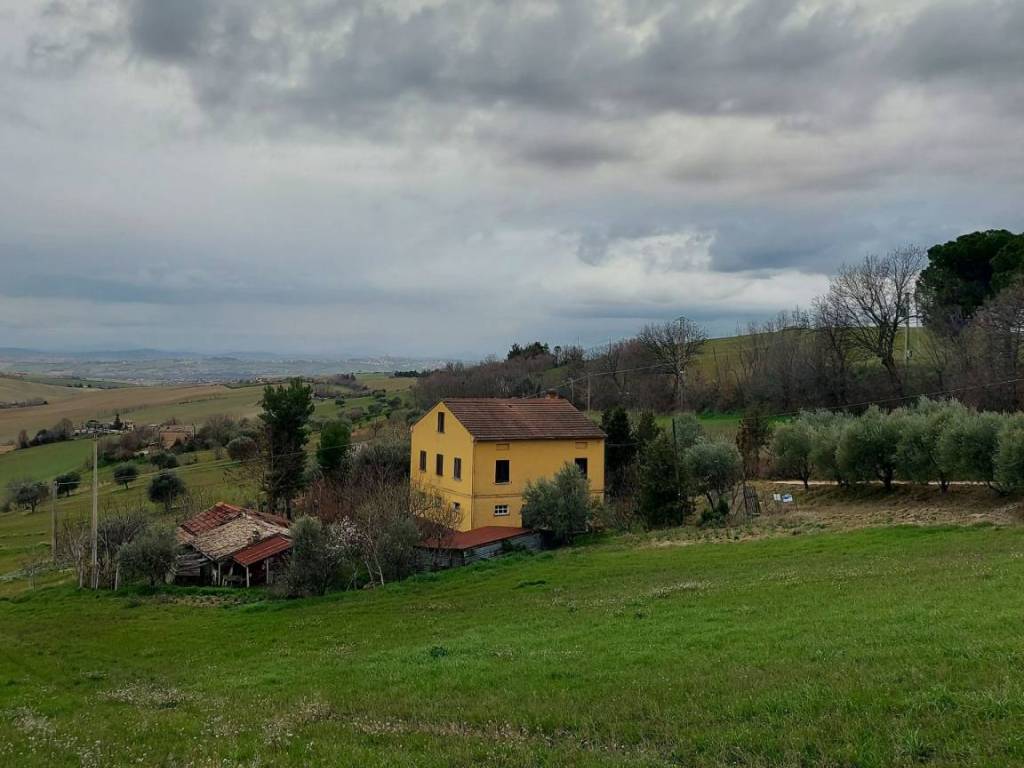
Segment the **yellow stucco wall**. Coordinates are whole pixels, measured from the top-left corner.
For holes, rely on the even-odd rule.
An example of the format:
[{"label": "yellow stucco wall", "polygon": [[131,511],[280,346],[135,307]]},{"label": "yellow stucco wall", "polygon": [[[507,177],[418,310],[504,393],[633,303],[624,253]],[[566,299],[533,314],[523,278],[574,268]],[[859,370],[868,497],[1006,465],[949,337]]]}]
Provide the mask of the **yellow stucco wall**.
[{"label": "yellow stucco wall", "polygon": [[[586,457],[591,489],[596,498],[602,498],[604,491],[604,439],[574,440],[523,440],[503,442],[475,441],[442,403],[432,409],[412,428],[411,475],[414,483],[436,490],[450,502],[458,502],[463,512],[460,531],[491,525],[521,527],[522,494],[527,482],[554,475],[565,463]],[[509,460],[510,480],[508,484],[495,484],[495,462],[502,459]],[[457,456],[462,458],[462,480],[456,482],[452,477],[452,459]],[[445,457],[444,476],[438,477],[435,472],[435,457],[439,452]],[[437,432],[437,411],[445,412],[446,431],[443,435]],[[427,451],[426,471],[420,471],[419,451]],[[497,505],[508,505],[508,515],[494,515]]]},{"label": "yellow stucco wall", "polygon": [[[472,527],[471,522],[473,440],[470,434],[440,402],[412,427],[411,438],[410,475],[413,483],[425,489],[437,491],[450,503],[458,503],[462,510],[462,519],[458,530],[468,530]],[[462,459],[461,480],[456,480],[453,476],[454,458]],[[445,412],[445,433],[437,432],[437,412]],[[436,474],[436,457],[439,453],[444,457],[444,473],[441,477]],[[427,456],[425,472],[420,469],[420,451],[425,451]]]}]

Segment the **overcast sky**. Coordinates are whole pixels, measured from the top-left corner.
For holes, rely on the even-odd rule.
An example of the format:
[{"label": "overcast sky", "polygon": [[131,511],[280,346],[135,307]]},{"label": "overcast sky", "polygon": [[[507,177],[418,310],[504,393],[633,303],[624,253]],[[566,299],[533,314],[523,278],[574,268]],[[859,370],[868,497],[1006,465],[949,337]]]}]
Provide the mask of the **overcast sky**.
[{"label": "overcast sky", "polygon": [[590,344],[631,334],[645,322],[687,314],[722,336],[747,320],[811,301],[840,263],[906,244],[930,245],[978,228],[1024,228],[1024,3],[1016,1],[696,2],[661,0],[338,2],[331,0],[0,0],[0,346],[128,348],[472,356],[501,351],[518,338]]}]

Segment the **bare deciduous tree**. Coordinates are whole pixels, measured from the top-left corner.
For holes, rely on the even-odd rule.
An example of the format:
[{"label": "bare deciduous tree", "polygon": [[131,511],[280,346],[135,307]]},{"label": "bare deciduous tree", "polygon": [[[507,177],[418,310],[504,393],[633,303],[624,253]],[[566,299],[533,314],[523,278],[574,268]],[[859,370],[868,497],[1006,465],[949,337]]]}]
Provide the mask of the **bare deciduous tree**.
[{"label": "bare deciduous tree", "polygon": [[925,262],[925,254],[918,247],[907,247],[892,251],[884,256],[870,255],[857,265],[842,267],[831,283],[826,300],[853,347],[877,359],[887,373],[893,393],[900,397],[904,394],[904,380],[895,358],[895,346],[900,330],[911,314],[911,299],[916,279]]},{"label": "bare deciduous tree", "polygon": [[681,409],[685,382],[686,370],[700,351],[707,338],[706,332],[694,322],[684,317],[659,324],[648,324],[641,331],[638,338],[650,356],[672,376],[672,393],[674,406]]},{"label": "bare deciduous tree", "polygon": [[431,542],[434,568],[439,565],[442,552],[451,544],[462,520],[462,511],[453,504],[447,502],[438,494],[413,489],[410,498],[410,510],[417,522],[423,542]]}]

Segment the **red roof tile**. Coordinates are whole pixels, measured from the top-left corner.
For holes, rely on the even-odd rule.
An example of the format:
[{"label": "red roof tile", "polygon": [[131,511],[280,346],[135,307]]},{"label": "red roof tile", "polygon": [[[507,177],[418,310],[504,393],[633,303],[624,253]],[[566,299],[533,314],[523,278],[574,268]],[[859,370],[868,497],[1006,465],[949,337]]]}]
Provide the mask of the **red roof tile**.
[{"label": "red roof tile", "polygon": [[429,548],[464,550],[516,537],[531,532],[529,529],[517,527],[493,526],[485,526],[468,531],[456,532],[451,536],[440,542],[435,539],[425,539],[421,542],[421,546]]},{"label": "red roof tile", "polygon": [[282,535],[275,535],[255,543],[235,553],[232,557],[236,562],[243,566],[248,566],[285,551],[291,548],[292,544],[291,540]]},{"label": "red roof tile", "polygon": [[242,515],[247,511],[242,508],[222,502],[218,502],[211,508],[199,513],[182,523],[180,527],[190,534],[196,535],[216,528]]},{"label": "red roof tile", "polygon": [[603,439],[605,435],[598,425],[588,418],[568,401],[561,398],[544,397],[530,399],[452,398],[441,401],[475,439],[489,441],[548,439]]}]

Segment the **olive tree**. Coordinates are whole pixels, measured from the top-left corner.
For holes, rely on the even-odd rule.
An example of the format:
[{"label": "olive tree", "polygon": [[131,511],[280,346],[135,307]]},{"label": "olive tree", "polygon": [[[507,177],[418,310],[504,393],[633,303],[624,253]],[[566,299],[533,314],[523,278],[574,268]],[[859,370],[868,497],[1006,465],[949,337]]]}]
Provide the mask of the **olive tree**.
[{"label": "olive tree", "polygon": [[923,398],[913,410],[906,412],[901,423],[900,434],[896,452],[898,474],[908,480],[924,483],[937,481],[943,493],[949,488],[950,470],[939,451],[939,442],[943,432],[952,419],[965,410],[963,406],[955,402],[937,402]]},{"label": "olive tree", "polygon": [[940,464],[956,479],[983,482],[990,485],[994,482],[994,463],[999,432],[1003,424],[1003,418],[996,413],[980,413],[964,409],[949,420],[938,441],[937,453]]},{"label": "olive tree", "polygon": [[152,587],[165,580],[173,571],[178,551],[178,545],[173,531],[163,526],[148,526],[118,550],[117,557],[120,572],[127,579],[146,579]]},{"label": "olive tree", "polygon": [[873,405],[862,415],[849,421],[842,431],[836,453],[837,465],[847,477],[858,480],[876,479],[881,481],[887,490],[891,490],[897,463],[896,451],[900,435],[901,415],[885,414]]},{"label": "olive tree", "polygon": [[683,459],[694,492],[705,496],[711,509],[716,509],[725,497],[743,478],[743,462],[739,451],[734,445],[715,441],[702,440],[688,448]]},{"label": "olive tree", "polygon": [[288,591],[292,596],[313,595],[322,595],[332,586],[339,582],[346,567],[356,556],[358,549],[358,532],[351,520],[341,520],[327,525],[312,517],[301,517],[291,527],[292,545],[286,576]]},{"label": "olive tree", "polygon": [[40,503],[48,497],[48,489],[45,483],[31,480],[13,481],[9,486],[10,499],[13,503],[34,513]]},{"label": "olive tree", "polygon": [[148,489],[148,498],[154,503],[163,504],[166,512],[170,513],[172,505],[176,499],[185,494],[186,490],[184,482],[174,473],[165,471],[158,474],[151,482]]},{"label": "olive tree", "polygon": [[139,473],[138,468],[133,464],[125,463],[119,465],[114,469],[113,474],[114,480],[119,484],[123,485],[126,490],[138,477]]},{"label": "olive tree", "polygon": [[81,475],[76,470],[58,475],[55,479],[57,490],[57,496],[63,495],[68,498],[81,484]]},{"label": "olive tree", "polygon": [[773,434],[771,446],[774,472],[781,477],[794,478],[801,480],[807,489],[813,468],[811,457],[814,440],[813,428],[806,420],[798,419],[791,422],[778,425]]},{"label": "olive tree", "polygon": [[838,462],[838,451],[839,443],[845,427],[850,422],[850,417],[841,413],[835,413],[825,410],[801,414],[801,420],[806,423],[811,431],[812,439],[810,454],[810,461],[817,473],[842,485],[847,483],[849,479]]},{"label": "olive tree", "polygon": [[254,458],[258,452],[258,442],[250,436],[242,435],[231,440],[227,443],[226,448],[229,457],[235,461],[246,461]]},{"label": "olive tree", "polygon": [[522,521],[525,527],[538,529],[547,532],[555,544],[569,543],[576,534],[586,531],[589,526],[594,509],[594,503],[590,493],[589,481],[574,464],[566,463],[551,479],[543,478],[528,483],[523,493]]},{"label": "olive tree", "polygon": [[1024,488],[1024,415],[1016,414],[1007,419],[998,434],[996,452],[994,460],[994,478],[1000,489],[1006,491],[1018,491]]}]

